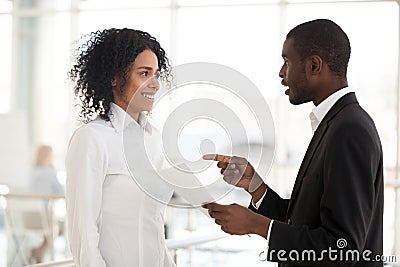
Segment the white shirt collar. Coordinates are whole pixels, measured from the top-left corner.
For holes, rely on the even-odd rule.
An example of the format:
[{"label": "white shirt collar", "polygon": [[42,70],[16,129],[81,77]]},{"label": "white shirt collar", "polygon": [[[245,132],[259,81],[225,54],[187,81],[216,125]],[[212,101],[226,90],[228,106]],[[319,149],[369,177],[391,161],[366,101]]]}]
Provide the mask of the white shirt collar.
[{"label": "white shirt collar", "polygon": [[354,91],[351,87],[347,87],[337,91],[329,96],[313,109],[309,116],[310,118],[312,130],[314,133],[317,128],[319,124],[323,119],[328,112],[337,101],[345,95]]},{"label": "white shirt collar", "polygon": [[143,128],[151,134],[151,126],[148,120],[148,116],[143,112],[139,112],[138,122],[137,122],[124,110],[116,104],[112,102],[110,104],[110,112],[109,114],[110,118],[110,122],[116,131],[116,132],[120,132],[131,124],[137,127]]}]

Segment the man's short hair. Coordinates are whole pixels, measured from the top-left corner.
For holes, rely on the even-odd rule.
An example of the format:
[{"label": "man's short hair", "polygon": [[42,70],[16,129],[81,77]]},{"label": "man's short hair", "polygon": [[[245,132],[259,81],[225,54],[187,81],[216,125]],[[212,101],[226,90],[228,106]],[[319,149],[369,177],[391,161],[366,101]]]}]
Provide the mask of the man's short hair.
[{"label": "man's short hair", "polygon": [[350,43],[347,35],[337,24],[330,20],[326,19],[317,19],[300,24],[292,29],[287,35],[286,37],[294,40],[294,45],[297,51],[303,60],[312,55],[318,55],[326,62],[332,72],[336,74],[339,77],[346,77],[348,64],[351,51]]}]

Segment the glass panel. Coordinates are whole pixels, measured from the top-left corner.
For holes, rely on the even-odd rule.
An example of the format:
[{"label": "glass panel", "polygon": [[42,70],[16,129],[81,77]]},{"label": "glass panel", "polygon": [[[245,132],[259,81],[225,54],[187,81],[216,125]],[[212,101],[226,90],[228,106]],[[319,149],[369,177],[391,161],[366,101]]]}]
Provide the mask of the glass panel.
[{"label": "glass panel", "polygon": [[[334,4],[342,2],[351,2],[348,0],[317,0],[319,1],[311,0],[286,0],[287,3],[297,3],[314,4],[319,2],[320,3],[328,2],[329,3],[335,2]],[[362,0],[359,1],[362,2]],[[378,1],[380,0],[376,0]]]},{"label": "glass panel", "polygon": [[171,0],[162,0],[140,1],[136,1],[116,0],[112,1],[106,0],[81,0],[79,3],[79,8],[84,10],[87,9],[109,9],[134,8],[157,7],[166,7],[170,5],[171,4]]},{"label": "glass panel", "polygon": [[87,34],[91,32],[108,28],[131,28],[146,31],[157,39],[169,55],[170,37],[169,33],[170,17],[169,9],[159,9],[132,9],[120,11],[120,10],[82,12],[79,17],[79,27],[78,32],[80,37],[83,34]]},{"label": "glass panel", "polygon": [[43,8],[50,9],[48,8],[55,9],[66,8],[70,7],[70,4],[71,0],[20,0],[18,1],[19,5],[19,8],[23,9],[38,8]]},{"label": "glass panel", "polygon": [[204,6],[225,5],[248,5],[261,4],[259,5],[265,4],[267,5],[279,3],[280,0],[229,0],[177,0],[178,5],[181,6]]},{"label": "glass panel", "polygon": [[11,15],[0,15],[0,31],[2,34],[2,42],[0,42],[0,71],[1,75],[0,84],[0,113],[5,113],[10,110],[10,106],[11,96],[10,97],[11,89],[11,68],[12,46],[12,19]]},{"label": "glass panel", "polygon": [[394,247],[395,237],[395,212],[396,196],[396,192],[394,188],[386,187],[385,188],[384,211],[384,223],[383,227],[384,243],[384,254],[388,255],[392,255],[393,254],[391,250],[388,248],[392,248]]},{"label": "glass panel", "polygon": [[243,6],[241,7],[216,7],[194,8],[179,8],[177,22],[176,59],[175,63],[180,64],[191,62],[212,62],[226,65],[242,73],[255,83],[265,96],[273,97],[279,92],[275,85],[280,81],[278,75],[280,59],[279,27],[269,25],[279,25],[279,6],[251,7]]},{"label": "glass panel", "polygon": [[54,15],[50,15],[38,17],[25,17],[20,20],[18,60],[17,64],[18,76],[16,90],[17,108],[26,111],[28,116],[30,135],[30,141],[34,143],[42,143],[54,145],[55,157],[57,166],[63,167],[63,158],[58,157],[65,149],[65,145],[69,139],[68,123],[70,119],[70,98],[72,93],[68,87],[67,78],[67,72],[69,68],[70,50],[70,34],[69,36],[70,17],[69,13],[57,13]]},{"label": "glass panel", "polygon": [[8,0],[0,0],[0,13],[4,13],[11,12],[12,10],[12,1]]}]

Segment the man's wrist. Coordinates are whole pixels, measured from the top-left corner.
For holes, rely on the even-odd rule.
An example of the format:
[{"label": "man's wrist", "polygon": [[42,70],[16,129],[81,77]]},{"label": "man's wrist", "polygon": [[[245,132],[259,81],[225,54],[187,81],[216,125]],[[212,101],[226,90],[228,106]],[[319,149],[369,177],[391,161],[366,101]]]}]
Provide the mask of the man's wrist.
[{"label": "man's wrist", "polygon": [[254,220],[254,224],[253,233],[261,236],[267,239],[268,233],[270,227],[271,219],[268,218],[264,216],[257,214],[257,219]]},{"label": "man's wrist", "polygon": [[264,195],[267,189],[267,187],[265,183],[262,183],[255,191],[251,192],[248,192],[251,194],[253,203],[257,203]]}]

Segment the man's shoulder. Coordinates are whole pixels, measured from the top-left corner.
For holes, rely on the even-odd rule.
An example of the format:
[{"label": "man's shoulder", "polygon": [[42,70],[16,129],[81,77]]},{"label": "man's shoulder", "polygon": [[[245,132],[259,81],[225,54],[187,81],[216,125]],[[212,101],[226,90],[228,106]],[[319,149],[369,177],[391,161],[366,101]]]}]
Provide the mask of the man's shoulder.
[{"label": "man's shoulder", "polygon": [[357,103],[352,103],[345,106],[330,120],[328,130],[330,136],[350,137],[352,136],[356,139],[361,136],[370,136],[371,140],[380,140],[379,135],[376,126],[372,117]]},{"label": "man's shoulder", "polygon": [[369,114],[358,102],[353,102],[355,103],[350,103],[343,107],[336,115],[332,120],[333,123],[344,123],[352,125],[356,125],[359,124],[363,125],[366,123],[370,123],[374,124],[374,122],[372,118]]}]

